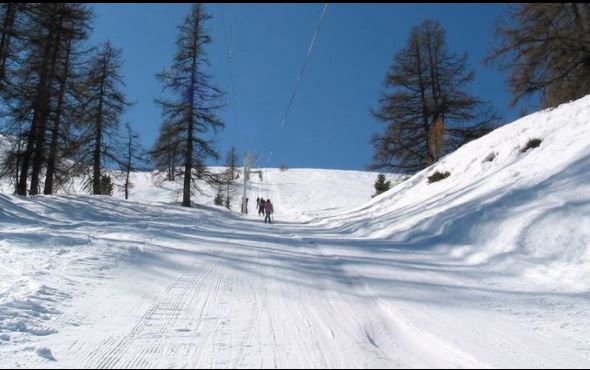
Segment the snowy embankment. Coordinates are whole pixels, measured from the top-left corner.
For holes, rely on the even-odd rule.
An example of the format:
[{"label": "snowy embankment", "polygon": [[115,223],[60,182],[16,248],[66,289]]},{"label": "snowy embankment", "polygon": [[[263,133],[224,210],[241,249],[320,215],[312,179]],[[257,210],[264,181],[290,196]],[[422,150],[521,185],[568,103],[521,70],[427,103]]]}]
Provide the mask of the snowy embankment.
[{"label": "snowy embankment", "polygon": [[[254,175],[249,191],[250,215],[245,217],[212,205],[215,189],[203,187],[204,194],[195,199],[204,206],[188,209],[178,207],[178,186],[146,173],[135,174],[131,200],[77,195],[23,198],[0,194],[0,367],[168,368],[223,367],[590,367],[590,96],[550,111],[532,114],[467,145],[384,194],[371,200],[375,173],[316,170],[263,171],[262,181]],[[265,225],[252,209],[257,195],[272,199],[277,211],[273,225]],[[428,183],[428,177],[436,170],[451,174],[440,182]],[[534,137],[542,140],[539,146],[523,153],[522,148]],[[235,202],[242,195],[239,185],[233,190]]]},{"label": "snowy embankment", "polygon": [[[555,109],[532,114],[503,127],[476,141],[469,143],[431,167],[421,172],[365,205],[342,215],[324,220],[321,224],[340,233],[352,233],[353,237],[384,239],[411,249],[428,249],[445,254],[456,263],[507,272],[531,283],[564,291],[590,291],[590,96]],[[450,173],[450,177],[430,184],[427,177],[437,171]],[[538,147],[523,151],[531,139],[542,140]]]}]

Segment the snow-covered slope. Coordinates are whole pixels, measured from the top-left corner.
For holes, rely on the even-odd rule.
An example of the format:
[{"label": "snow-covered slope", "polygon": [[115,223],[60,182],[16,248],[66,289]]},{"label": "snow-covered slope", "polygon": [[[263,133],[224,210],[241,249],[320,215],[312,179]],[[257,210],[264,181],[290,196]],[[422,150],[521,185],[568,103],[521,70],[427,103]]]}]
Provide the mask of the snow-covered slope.
[{"label": "snow-covered slope", "polygon": [[[255,213],[256,197],[271,198],[277,214],[292,219],[305,220],[318,215],[336,214],[365,204],[375,194],[374,183],[377,178],[377,173],[364,171],[296,168],[298,169],[281,170],[273,168],[256,168],[248,185],[249,213]],[[182,202],[182,181],[179,177],[177,182],[167,181],[165,174],[157,171],[132,173],[130,178],[132,186],[129,199],[133,201],[178,204]],[[199,191],[194,192],[193,200],[197,205],[214,206],[214,200],[217,189],[204,183],[199,183]],[[243,178],[236,179],[230,190],[232,210],[239,212],[241,208],[241,199],[243,192]],[[83,188],[82,181],[77,179],[57,190],[57,195],[87,195],[89,190]],[[110,171],[116,185],[113,196],[117,198],[125,198],[122,186],[124,179],[118,171]],[[14,187],[8,179],[0,179],[0,193],[10,194]],[[399,183],[404,177],[389,173],[386,178],[393,184]],[[211,167],[212,172],[223,172],[226,167]],[[2,137],[0,137],[0,159],[2,155]],[[225,197],[225,188],[222,193]]]},{"label": "snow-covered slope", "polygon": [[[412,247],[447,251],[450,256],[468,265],[480,265],[516,274],[525,279],[561,290],[574,291],[588,291],[590,287],[590,96],[551,110],[535,113],[496,130],[481,139],[470,143],[386,193],[363,206],[340,216],[322,221],[325,226],[344,232],[352,232],[356,237],[385,239]],[[430,184],[427,177],[436,172],[450,172],[450,177]],[[531,139],[542,139],[540,147],[522,151]]]},{"label": "snow-covered slope", "polygon": [[[315,216],[320,216],[324,217],[331,214],[338,214],[355,207],[361,206],[371,199],[375,191],[374,186],[378,173],[358,171],[331,170],[319,169],[290,169],[286,171],[272,169],[261,169],[262,177],[253,176],[249,196],[255,201],[255,197],[270,198],[274,205],[277,216],[302,221]],[[399,183],[404,177],[397,175],[387,175],[387,179],[393,184]]]},{"label": "snow-covered slope", "polygon": [[[256,198],[261,197],[266,199],[271,198],[277,215],[294,219],[304,220],[317,215],[336,214],[365,204],[375,192],[374,183],[377,177],[377,173],[361,171],[317,169],[296,169],[282,170],[271,168],[254,169],[248,186],[249,214],[255,214]],[[182,197],[182,184],[165,181],[161,175],[149,172],[133,173],[132,180],[135,186],[132,190],[130,199],[137,201],[181,202]],[[201,187],[202,193],[195,194],[195,202],[202,205],[213,206],[216,189],[202,183]],[[235,179],[235,184],[231,190],[231,209],[238,212],[241,208],[240,204],[243,191],[243,178]],[[395,184],[401,181],[402,176],[396,175],[387,175],[388,180]],[[119,190],[115,193],[115,197],[123,197],[123,193]],[[213,171],[221,172],[225,168],[213,167]]]},{"label": "snow-covered slope", "polygon": [[[179,207],[179,186],[147,173],[135,173],[131,199],[77,195],[45,196],[26,198],[0,194],[0,367],[164,368],[234,367],[479,367],[590,367],[590,96],[555,109],[530,115],[467,145],[384,194],[371,200],[375,173],[305,169],[264,170],[262,181],[254,176],[249,189],[250,213],[247,217],[212,205],[215,189],[203,187],[204,194],[194,198],[201,206],[189,209]],[[257,195],[272,199],[277,211],[272,225],[265,225],[253,210]],[[435,171],[449,171],[451,176],[431,184],[427,179]],[[522,152],[522,148],[533,138],[543,139],[539,147]],[[239,200],[242,188],[235,186],[233,200]]]}]

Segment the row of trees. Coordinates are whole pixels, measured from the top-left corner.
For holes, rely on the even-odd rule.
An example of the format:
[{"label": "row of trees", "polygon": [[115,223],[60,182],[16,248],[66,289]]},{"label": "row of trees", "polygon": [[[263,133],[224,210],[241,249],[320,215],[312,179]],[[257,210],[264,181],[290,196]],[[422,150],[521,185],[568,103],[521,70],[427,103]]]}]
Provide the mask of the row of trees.
[{"label": "row of trees", "polygon": [[[60,4],[56,3],[40,4],[3,3],[0,9],[0,83],[1,115],[5,139],[11,146],[1,164],[1,175],[12,179],[16,194],[35,195],[41,193],[40,185],[44,184],[43,194],[51,194],[59,187],[78,177],[86,178],[85,185],[94,194],[112,193],[112,182],[104,169],[115,164],[121,171],[126,199],[131,186],[130,173],[143,163],[146,152],[139,144],[139,137],[128,122],[123,126],[120,119],[130,105],[123,92],[124,82],[120,71],[123,63],[121,52],[108,41],[94,48],[86,47],[93,15],[91,9],[85,4],[72,3]],[[222,92],[211,83],[211,76],[206,73],[208,62],[205,48],[212,40],[205,30],[209,17],[202,4],[194,4],[179,30],[176,53],[169,67],[156,77],[162,82],[165,97],[156,100],[163,113],[163,122],[157,142],[148,153],[155,168],[166,170],[168,180],[174,181],[181,176],[183,184],[183,206],[190,206],[193,191],[198,190],[197,181],[203,180],[218,186],[225,186],[229,197],[229,185],[235,175],[211,173],[205,165],[207,159],[220,157],[213,146],[213,135],[224,126],[217,114],[222,107]],[[230,161],[235,169],[237,156],[233,147]]]},{"label": "row of trees", "polygon": [[[462,144],[487,133],[499,124],[499,117],[488,103],[469,93],[469,86],[475,76],[467,62],[467,54],[457,54],[450,51],[445,41],[445,31],[439,23],[428,19],[412,30],[405,47],[395,54],[393,63],[385,78],[385,88],[381,95],[379,107],[373,111],[374,116],[386,125],[384,132],[374,136],[372,141],[375,151],[370,168],[375,169],[412,173],[427,167]],[[493,64],[509,75],[508,83],[513,96],[512,107],[524,97],[532,95],[540,97],[542,108],[552,107],[590,93],[590,5],[582,3],[534,3],[513,6],[507,20],[501,20],[496,27],[497,44],[485,61],[488,65]]]},{"label": "row of trees", "polygon": [[[0,103],[4,137],[11,145],[1,165],[1,174],[12,179],[17,195],[40,194],[43,182],[43,194],[53,194],[56,189],[74,177],[82,176],[94,195],[103,193],[104,171],[107,162],[116,163],[129,170],[133,169],[138,149],[138,138],[128,124],[125,133],[120,132],[121,115],[130,105],[122,91],[124,85],[120,71],[122,64],[121,52],[108,41],[92,49],[85,46],[91,28],[92,12],[87,5],[76,3],[5,3],[0,5]],[[120,150],[126,145],[127,151]],[[120,155],[123,151],[129,155]]]}]

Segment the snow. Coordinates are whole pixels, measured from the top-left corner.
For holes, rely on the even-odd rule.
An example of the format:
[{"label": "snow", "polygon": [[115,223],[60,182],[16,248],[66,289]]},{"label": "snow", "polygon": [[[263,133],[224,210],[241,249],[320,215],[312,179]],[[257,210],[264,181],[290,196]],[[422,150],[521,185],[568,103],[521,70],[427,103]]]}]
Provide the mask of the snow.
[{"label": "snow", "polygon": [[[554,109],[529,115],[457,150],[435,165],[402,182],[400,176],[389,176],[396,187],[371,199],[376,173],[311,169],[262,169],[263,180],[254,175],[249,190],[250,214],[245,217],[212,204],[215,190],[204,185],[194,208],[179,207],[180,186],[152,173],[134,173],[130,200],[124,201],[119,189],[114,197],[82,195],[76,184],[70,194],[26,198],[0,194],[0,367],[85,368],[308,367],[450,367],[563,368],[590,367],[590,96]],[[253,209],[257,196],[272,199],[276,212],[273,225],[266,225]],[[426,178],[436,171],[450,171],[450,177],[430,184]],[[542,140],[540,146],[522,153],[521,149],[534,137]],[[238,209],[241,186],[232,189],[234,210]]]},{"label": "snow", "polygon": [[[411,243],[416,247],[443,248],[467,265],[488,266],[519,273],[521,277],[555,290],[586,291],[590,290],[590,228],[589,207],[590,179],[590,141],[590,98],[586,98],[547,112],[540,112],[521,119],[461,148],[456,152],[364,206],[337,217],[323,220],[323,224],[330,227],[341,226],[339,231],[350,231],[357,237],[384,238],[398,242]],[[425,177],[438,170],[451,172],[451,176],[438,183],[429,184]],[[539,147],[522,154],[521,150],[532,137],[544,140]],[[490,162],[488,153],[495,153],[494,159]]]}]

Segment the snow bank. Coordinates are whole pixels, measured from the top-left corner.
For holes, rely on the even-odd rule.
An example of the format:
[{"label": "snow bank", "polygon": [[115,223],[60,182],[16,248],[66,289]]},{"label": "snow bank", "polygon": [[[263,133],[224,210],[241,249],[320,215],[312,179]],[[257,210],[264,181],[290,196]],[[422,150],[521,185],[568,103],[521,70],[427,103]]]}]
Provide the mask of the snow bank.
[{"label": "snow bank", "polygon": [[[402,243],[410,248],[424,248],[447,251],[449,257],[467,264],[508,271],[524,279],[555,289],[582,291],[590,289],[590,95],[577,101],[530,115],[504,126],[481,138],[468,144],[363,206],[342,215],[322,220],[325,226],[339,232],[349,232],[359,238],[384,238],[396,244]],[[437,171],[450,173],[450,177],[430,184],[427,178]],[[538,147],[523,151],[531,139],[543,140]]]}]

